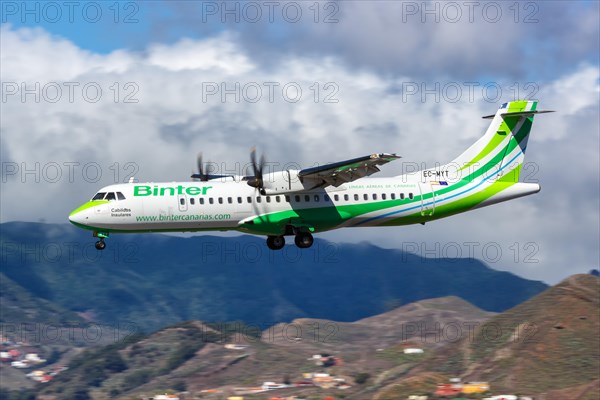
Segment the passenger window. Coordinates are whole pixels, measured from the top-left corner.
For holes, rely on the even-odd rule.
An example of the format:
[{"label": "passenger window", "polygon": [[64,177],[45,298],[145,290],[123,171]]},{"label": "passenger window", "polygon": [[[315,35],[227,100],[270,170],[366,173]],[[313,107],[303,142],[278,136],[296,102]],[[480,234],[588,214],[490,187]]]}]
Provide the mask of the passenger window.
[{"label": "passenger window", "polygon": [[329,200],[330,202],[330,198],[329,195],[325,194],[324,197],[324,201],[328,202]]},{"label": "passenger window", "polygon": [[281,199],[279,195],[277,196],[275,196],[276,202],[279,203],[281,202]]},{"label": "passenger window", "polygon": [[344,200],[347,201],[349,200],[349,195],[347,194],[344,195]]},{"label": "passenger window", "polygon": [[271,197],[270,196],[266,196],[266,202],[269,203],[271,202]]},{"label": "passenger window", "polygon": [[125,200],[125,196],[120,192],[117,192],[117,196],[118,200]]},{"label": "passenger window", "polygon": [[364,200],[368,200],[368,194],[365,193],[363,196]]},{"label": "passenger window", "polygon": [[301,200],[301,199],[300,195],[295,195],[295,200],[296,202],[300,202]]},{"label": "passenger window", "polygon": [[247,197],[247,202],[250,203],[252,203],[252,197],[250,196]]},{"label": "passenger window", "polygon": [[409,193],[409,199],[413,199],[414,198],[413,193]]},{"label": "passenger window", "polygon": [[243,200],[242,201],[242,197],[237,197],[237,200],[238,204],[242,204]]},{"label": "passenger window", "polygon": [[256,202],[259,203],[261,203],[261,196],[257,196],[256,198]]},{"label": "passenger window", "polygon": [[315,202],[319,202],[320,200],[320,196],[318,195],[314,195],[314,200]]},{"label": "passenger window", "polygon": [[334,200],[337,201],[339,201],[339,195],[335,194],[334,196]]},{"label": "passenger window", "polygon": [[209,199],[209,203],[212,204],[214,204],[214,200],[211,196]]},{"label": "passenger window", "polygon": [[400,193],[400,198],[402,201],[405,197],[404,193]]},{"label": "passenger window", "polygon": [[194,198],[190,198],[190,204],[193,205],[195,204],[195,199]]},{"label": "passenger window", "polygon": [[107,200],[111,201],[116,199],[115,194],[116,193],[110,192],[106,194],[105,200]]},{"label": "passenger window", "polygon": [[382,196],[382,200],[386,200],[386,194],[385,193],[380,196]]},{"label": "passenger window", "polygon": [[223,204],[223,199],[224,198],[220,197],[218,199],[219,204]]},{"label": "passenger window", "polygon": [[392,200],[395,200],[396,198],[396,197],[395,193],[391,193],[390,195]]},{"label": "passenger window", "polygon": [[285,201],[289,203],[290,201],[290,196],[289,195],[285,195]]},{"label": "passenger window", "polygon": [[228,204],[232,204],[233,202],[233,201],[232,197],[229,197],[227,198]]},{"label": "passenger window", "polygon": [[359,200],[359,195],[358,194],[354,194],[354,200],[357,201]]},{"label": "passenger window", "polygon": [[372,198],[374,199],[372,200],[377,200],[377,194],[373,193]]},{"label": "passenger window", "polygon": [[184,198],[180,198],[180,203],[181,205],[185,205],[185,199]]},{"label": "passenger window", "polygon": [[106,192],[98,192],[92,199],[92,201],[97,200],[103,200],[106,194]]},{"label": "passenger window", "polygon": [[310,202],[310,196],[309,195],[305,195],[305,198],[304,198],[306,202]]},{"label": "passenger window", "polygon": [[204,198],[199,198],[199,204],[203,205],[204,203]]}]

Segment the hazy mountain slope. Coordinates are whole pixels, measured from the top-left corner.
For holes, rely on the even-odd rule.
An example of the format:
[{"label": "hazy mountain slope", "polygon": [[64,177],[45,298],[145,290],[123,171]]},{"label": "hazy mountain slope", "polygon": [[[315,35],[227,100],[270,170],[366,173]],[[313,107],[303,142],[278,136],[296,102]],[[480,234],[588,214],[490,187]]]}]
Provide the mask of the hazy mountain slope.
[{"label": "hazy mountain slope", "polygon": [[84,321],[77,314],[47,300],[35,296],[19,285],[7,277],[2,273],[0,273],[0,324],[13,323],[40,323],[60,325],[68,323]]},{"label": "hazy mountain slope", "polygon": [[[243,320],[265,328],[279,322],[303,317],[322,318],[340,321],[353,321],[383,312],[392,307],[428,298],[456,295],[485,310],[500,311],[510,308],[545,289],[545,284],[520,278],[509,273],[497,271],[474,259],[457,260],[425,259],[397,250],[382,249],[369,244],[336,244],[318,240],[313,248],[300,252],[294,247],[274,253],[266,249],[262,238],[247,236],[228,238],[205,236],[185,238],[154,234],[136,235],[116,235],[110,238],[108,248],[99,255],[93,248],[93,239],[89,233],[67,225],[27,223],[6,223],[1,225],[2,243],[14,249],[29,248],[35,251],[24,255],[18,251],[6,255],[3,271],[8,277],[35,295],[73,311],[87,312],[99,322],[111,324],[121,321],[129,321],[148,331],[183,320],[198,319],[209,321]],[[45,257],[43,249],[62,249],[59,257]]]}]

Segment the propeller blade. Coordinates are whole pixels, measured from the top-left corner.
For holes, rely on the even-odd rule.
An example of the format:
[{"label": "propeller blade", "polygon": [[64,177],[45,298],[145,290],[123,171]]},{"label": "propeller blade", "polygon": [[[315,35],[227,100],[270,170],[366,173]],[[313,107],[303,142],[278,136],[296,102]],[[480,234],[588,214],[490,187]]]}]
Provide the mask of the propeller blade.
[{"label": "propeller blade", "polygon": [[198,174],[200,178],[201,181],[205,181],[205,175],[203,170],[202,153],[200,152],[197,157],[197,162]]},{"label": "propeller blade", "polygon": [[259,163],[257,163],[256,158],[256,147],[252,147],[250,154],[250,158],[253,170],[254,176],[248,180],[248,185],[249,185],[258,189],[263,190],[263,168],[265,163],[265,159],[264,155],[261,155]]}]

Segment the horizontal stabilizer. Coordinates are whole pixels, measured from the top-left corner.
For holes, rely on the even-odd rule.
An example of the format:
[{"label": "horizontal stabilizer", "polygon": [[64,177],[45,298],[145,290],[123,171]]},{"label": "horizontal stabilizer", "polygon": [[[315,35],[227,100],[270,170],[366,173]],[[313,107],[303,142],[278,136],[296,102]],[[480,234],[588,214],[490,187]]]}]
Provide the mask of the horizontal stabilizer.
[{"label": "horizontal stabilizer", "polygon": [[[515,116],[513,117],[522,116],[529,116],[537,114],[548,113],[555,112],[552,110],[538,110],[540,111],[535,110],[537,111],[533,111],[511,112],[503,113],[499,114],[503,117],[508,116]],[[491,119],[495,117],[495,113],[491,115],[484,116],[481,118],[486,119]]]}]

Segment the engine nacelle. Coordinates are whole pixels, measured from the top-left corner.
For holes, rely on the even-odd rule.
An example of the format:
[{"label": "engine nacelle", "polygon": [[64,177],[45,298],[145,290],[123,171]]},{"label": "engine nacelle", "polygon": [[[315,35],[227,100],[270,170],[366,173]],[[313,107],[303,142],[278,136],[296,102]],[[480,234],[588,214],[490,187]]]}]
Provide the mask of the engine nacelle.
[{"label": "engine nacelle", "polygon": [[307,179],[300,180],[298,176],[299,170],[284,170],[263,175],[263,186],[265,194],[269,195],[280,194],[284,194],[313,189],[321,183]]}]

